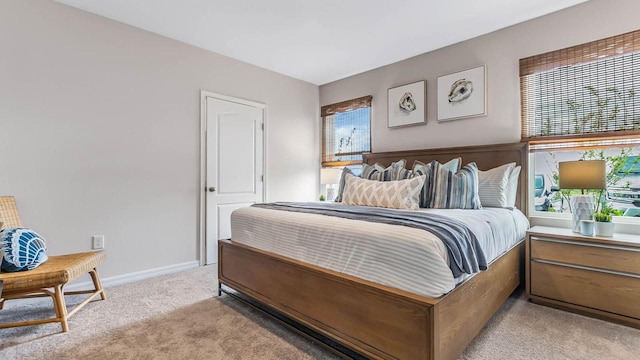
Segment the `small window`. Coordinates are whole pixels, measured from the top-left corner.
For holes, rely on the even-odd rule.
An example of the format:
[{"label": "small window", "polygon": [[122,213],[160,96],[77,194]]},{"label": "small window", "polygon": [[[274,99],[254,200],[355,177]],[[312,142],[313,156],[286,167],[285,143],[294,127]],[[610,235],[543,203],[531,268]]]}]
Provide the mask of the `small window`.
[{"label": "small window", "polygon": [[371,96],[368,96],[355,99],[321,107],[322,125],[322,167],[339,167],[362,164],[363,160],[362,154],[371,151]]},{"label": "small window", "polygon": [[596,199],[600,199],[601,204],[620,211],[623,216],[634,217],[640,216],[640,172],[636,171],[640,168],[640,146],[632,147],[618,147],[614,148],[608,147],[560,150],[556,149],[546,150],[539,149],[533,154],[534,170],[534,211],[560,213],[567,213],[571,211],[568,200],[571,195],[579,194],[580,190],[567,190],[558,188],[558,163],[564,161],[587,160],[605,160],[607,168],[606,185],[607,191],[585,190],[585,193],[593,194]]}]

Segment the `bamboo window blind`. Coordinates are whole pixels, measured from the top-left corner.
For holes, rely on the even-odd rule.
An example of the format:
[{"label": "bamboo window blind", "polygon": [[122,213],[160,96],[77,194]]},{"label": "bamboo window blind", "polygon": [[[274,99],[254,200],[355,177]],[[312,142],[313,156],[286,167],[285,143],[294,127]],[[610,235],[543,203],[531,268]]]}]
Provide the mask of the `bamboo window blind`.
[{"label": "bamboo window blind", "polygon": [[362,153],[371,151],[371,109],[372,95],[363,97],[321,107],[322,127],[322,167],[331,167],[362,164]]},{"label": "bamboo window blind", "polygon": [[599,139],[617,137],[636,137],[640,135],[640,55],[640,30],[627,33],[567,48],[525,58],[520,60],[522,138],[534,143]]}]

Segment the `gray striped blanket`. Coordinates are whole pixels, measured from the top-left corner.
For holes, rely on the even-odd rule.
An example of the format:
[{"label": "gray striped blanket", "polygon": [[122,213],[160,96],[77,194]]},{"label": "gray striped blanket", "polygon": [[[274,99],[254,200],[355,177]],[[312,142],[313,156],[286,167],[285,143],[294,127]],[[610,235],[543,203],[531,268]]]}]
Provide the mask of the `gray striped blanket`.
[{"label": "gray striped blanket", "polygon": [[318,214],[345,218],[349,219],[405,226],[429,231],[440,239],[447,249],[449,260],[449,265],[454,277],[458,277],[464,273],[471,274],[487,269],[487,261],[484,253],[475,235],[466,224],[458,220],[427,212],[401,210],[372,207],[347,205],[334,203],[275,202],[277,203],[255,204],[251,206],[269,209]]}]

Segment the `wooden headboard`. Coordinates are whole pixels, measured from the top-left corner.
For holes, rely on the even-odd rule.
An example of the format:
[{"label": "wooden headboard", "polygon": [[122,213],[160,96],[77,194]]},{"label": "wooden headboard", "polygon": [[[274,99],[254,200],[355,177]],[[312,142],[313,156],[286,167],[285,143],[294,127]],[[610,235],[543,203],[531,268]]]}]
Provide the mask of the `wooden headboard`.
[{"label": "wooden headboard", "polygon": [[514,162],[522,167],[520,174],[516,203],[516,207],[526,214],[528,210],[527,203],[527,186],[528,160],[529,152],[527,142],[520,142],[518,143],[459,147],[431,149],[370,153],[364,153],[364,162],[368,164],[373,164],[378,163],[386,167],[395,161],[402,159],[407,161],[406,167],[411,169],[415,160],[427,163],[436,160],[442,163],[446,162],[456,157],[461,157],[463,165],[475,161],[480,170],[487,170],[507,163]]}]

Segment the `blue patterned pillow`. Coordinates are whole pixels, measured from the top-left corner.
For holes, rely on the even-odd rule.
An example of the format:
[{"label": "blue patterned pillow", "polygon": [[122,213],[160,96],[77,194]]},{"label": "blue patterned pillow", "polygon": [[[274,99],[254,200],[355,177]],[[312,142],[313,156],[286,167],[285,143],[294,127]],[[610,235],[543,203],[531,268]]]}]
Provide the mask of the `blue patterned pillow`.
[{"label": "blue patterned pillow", "polygon": [[[456,172],[460,170],[462,161],[461,157],[457,157],[459,158],[454,158],[447,162],[442,164],[446,169],[451,171]],[[431,163],[427,164],[420,161],[416,160],[413,165],[412,172],[417,172],[421,171],[421,174],[426,174],[430,170]]]},{"label": "blue patterned pillow", "polygon": [[382,172],[382,181],[396,181],[401,180],[410,179],[414,177],[412,171],[405,168],[406,160],[401,160],[397,162],[394,162]]},{"label": "blue patterned pillow", "polygon": [[482,208],[478,192],[478,169],[476,164],[472,162],[462,167],[459,171],[455,172],[449,170],[439,163],[435,161],[431,163],[430,174],[426,175],[429,182],[430,203],[429,208],[452,209],[480,209]]},{"label": "blue patterned pillow", "polygon": [[363,164],[362,170],[361,171],[360,176],[362,179],[375,180],[380,180],[381,174],[383,170],[384,172],[384,168],[377,164],[371,165],[367,164]]},{"label": "blue patterned pillow", "polygon": [[360,177],[364,179],[383,181],[393,181],[407,179],[413,177],[410,170],[405,169],[406,160],[403,159],[396,162],[392,162],[391,165],[385,168],[381,165],[377,163],[373,165],[363,164],[363,166]]},{"label": "blue patterned pillow", "polygon": [[9,272],[13,272],[34,269],[43,263],[47,260],[45,240],[39,235],[30,229],[24,228],[9,228],[0,230],[0,252],[2,255],[0,267],[2,271]]},{"label": "blue patterned pillow", "polygon": [[[420,194],[420,208],[429,208],[430,206],[432,191],[431,193],[430,187],[431,181],[430,183],[432,164],[438,163],[437,161],[433,161],[429,164],[425,164],[420,161],[416,160],[413,165],[412,171],[416,176],[423,175],[427,175],[427,178],[424,184],[424,187]],[[455,173],[459,170],[461,165],[462,159],[459,157],[451,160],[441,165],[443,168]]]}]

